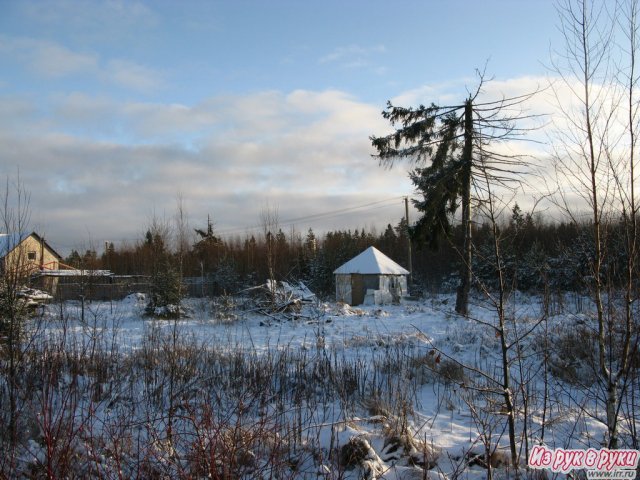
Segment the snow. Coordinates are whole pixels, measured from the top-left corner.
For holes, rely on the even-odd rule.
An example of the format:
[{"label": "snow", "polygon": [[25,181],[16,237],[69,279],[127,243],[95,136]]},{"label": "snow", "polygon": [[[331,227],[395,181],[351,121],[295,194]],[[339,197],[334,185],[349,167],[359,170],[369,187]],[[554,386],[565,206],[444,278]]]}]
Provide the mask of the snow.
[{"label": "snow", "polygon": [[336,269],[333,274],[350,274],[354,273],[365,274],[379,274],[402,275],[409,275],[408,271],[385,255],[374,247],[370,247],[352,259]]},{"label": "snow", "polygon": [[[285,410],[286,418],[306,417],[302,445],[314,452],[301,460],[299,478],[367,478],[400,479],[423,478],[424,470],[416,464],[426,448],[436,459],[434,468],[428,471],[428,479],[442,479],[454,477],[470,453],[483,454],[483,422],[490,422],[494,431],[491,442],[502,451],[508,446],[503,427],[505,417],[498,412],[476,415],[470,407],[488,401],[476,391],[465,387],[465,383],[481,381],[470,373],[460,374],[455,367],[457,362],[494,374],[500,363],[499,341],[487,324],[495,321],[495,313],[480,301],[474,302],[470,318],[458,316],[453,310],[453,295],[436,295],[421,301],[405,301],[399,305],[359,307],[318,301],[305,306],[299,319],[278,321],[244,308],[240,298],[233,306],[233,321],[219,321],[215,311],[219,304],[206,299],[186,299],[183,305],[190,317],[177,320],[152,319],[143,315],[147,298],[142,294],[134,294],[119,302],[87,302],[82,316],[80,303],[67,302],[63,314],[56,305],[48,307],[39,325],[44,339],[66,337],[65,342],[82,350],[99,338],[117,347],[117,355],[125,356],[147,351],[150,339],[177,334],[183,342],[191,341],[204,351],[210,349],[253,358],[297,358],[310,368],[327,359],[338,371],[341,365],[360,368],[369,382],[373,375],[382,375],[388,392],[357,399],[324,398],[325,376],[312,391],[326,402],[311,409],[311,399]],[[545,442],[552,447],[582,448],[599,445],[604,436],[604,427],[577,407],[587,405],[589,401],[579,389],[554,379],[550,383],[552,408],[547,412]],[[523,331],[534,325],[541,316],[541,300],[535,297],[521,296],[511,312]],[[328,452],[337,452],[357,438],[364,455],[357,465],[337,467]],[[539,336],[531,335],[523,346],[529,358],[528,369],[533,378],[532,389],[541,392],[543,388],[535,349]],[[574,321],[585,322],[587,318],[568,312],[549,317],[549,329],[571,328]],[[535,439],[543,425],[539,399],[531,406],[530,437]],[[97,413],[106,424],[119,401],[117,396]],[[462,468],[465,478],[485,478],[487,470],[477,466]],[[395,432],[408,431],[410,443],[394,444]],[[403,421],[403,405],[394,403],[394,398],[410,399]],[[267,405],[268,409],[278,410],[276,405]],[[255,471],[242,478],[254,478]],[[385,365],[393,369],[385,373]],[[142,390],[134,394],[141,398]]]},{"label": "snow", "polygon": [[55,270],[52,269],[41,272],[41,275],[45,276],[56,277],[82,277],[113,276],[112,272],[108,270],[91,270],[77,269]]},{"label": "snow", "polygon": [[23,288],[18,292],[17,296],[35,302],[48,302],[53,300],[53,297],[49,294],[43,291],[37,289],[29,288]]}]

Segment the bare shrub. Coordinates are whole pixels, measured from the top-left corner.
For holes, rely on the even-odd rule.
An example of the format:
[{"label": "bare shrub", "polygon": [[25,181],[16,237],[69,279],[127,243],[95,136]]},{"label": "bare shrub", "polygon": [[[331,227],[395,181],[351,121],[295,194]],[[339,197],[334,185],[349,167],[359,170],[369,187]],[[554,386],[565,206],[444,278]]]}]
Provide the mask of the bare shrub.
[{"label": "bare shrub", "polygon": [[371,447],[368,441],[361,437],[351,437],[348,442],[343,445],[340,449],[339,460],[340,465],[348,469],[352,469],[363,464],[365,460],[369,458],[370,456]]},{"label": "bare shrub", "polygon": [[381,458],[386,462],[391,461],[397,462],[405,459],[409,465],[418,466],[427,470],[436,467],[439,456],[439,451],[425,441],[420,440],[408,432],[398,434],[387,429],[381,454]]},{"label": "bare shrub", "polygon": [[[415,350],[410,342],[389,343],[354,354],[325,345],[316,348],[313,337],[306,349],[280,344],[261,350],[236,344],[205,344],[184,333],[177,321],[149,321],[139,347],[123,353],[95,307],[96,317],[88,317],[72,335],[71,325],[63,324],[66,333],[40,339],[29,346],[24,358],[23,383],[25,402],[21,442],[15,450],[2,447],[12,458],[0,458],[0,478],[43,477],[139,478],[252,478],[259,474],[266,478],[311,478],[333,460],[338,477],[348,463],[367,479],[381,474],[382,462],[373,448],[358,465],[346,449],[341,462],[341,447],[322,444],[326,427],[339,416],[349,421],[365,407],[380,418],[376,424],[389,438],[388,447],[398,440],[403,444],[403,461],[411,465],[430,465],[431,452],[426,444],[411,438],[412,418],[418,400],[416,383],[407,380]],[[21,463],[21,457],[35,460]]]},{"label": "bare shrub", "polygon": [[584,325],[570,326],[559,328],[549,336],[549,367],[552,375],[570,384],[588,384],[595,380],[596,350],[596,334]]},{"label": "bare shrub", "polygon": [[487,464],[485,452],[469,452],[467,457],[468,457],[468,466],[479,466],[483,468],[498,468],[508,466],[511,461],[507,453],[495,449],[489,453],[489,460]]},{"label": "bare shrub", "polygon": [[459,363],[449,359],[445,359],[440,362],[437,371],[439,375],[444,381],[446,383],[461,383],[466,380],[466,376],[464,371],[464,367]]},{"label": "bare shrub", "polygon": [[416,378],[420,384],[425,384],[434,381],[439,381],[447,385],[453,383],[462,383],[467,379],[463,365],[450,358],[442,358],[442,354],[434,350],[430,350],[427,354],[419,356],[412,357],[411,362],[411,374],[412,378]]}]

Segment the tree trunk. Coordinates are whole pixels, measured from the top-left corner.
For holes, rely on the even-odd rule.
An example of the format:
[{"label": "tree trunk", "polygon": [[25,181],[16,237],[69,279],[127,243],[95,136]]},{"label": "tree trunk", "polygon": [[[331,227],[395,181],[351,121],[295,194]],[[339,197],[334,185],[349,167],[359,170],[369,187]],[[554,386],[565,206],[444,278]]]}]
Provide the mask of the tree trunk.
[{"label": "tree trunk", "polygon": [[462,177],[463,189],[461,198],[462,202],[462,227],[464,235],[460,273],[460,282],[457,289],[456,304],[456,312],[462,315],[468,315],[469,292],[472,280],[472,272],[471,268],[472,256],[471,229],[471,170],[473,150],[473,128],[472,105],[470,98],[465,104],[465,122],[463,160],[464,164],[464,172]]},{"label": "tree trunk", "polygon": [[617,383],[613,382],[609,382],[607,390],[606,412],[607,418],[608,435],[609,437],[608,448],[613,449],[618,449],[617,419],[618,395]]}]

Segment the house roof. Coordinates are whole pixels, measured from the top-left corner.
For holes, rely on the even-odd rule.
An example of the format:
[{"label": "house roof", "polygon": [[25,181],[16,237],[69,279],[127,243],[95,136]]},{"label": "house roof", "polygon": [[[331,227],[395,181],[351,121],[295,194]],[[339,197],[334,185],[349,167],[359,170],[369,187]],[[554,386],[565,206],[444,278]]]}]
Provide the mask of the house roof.
[{"label": "house roof", "polygon": [[392,260],[374,247],[370,247],[338,268],[332,273],[337,274],[350,274],[354,273],[365,274],[379,274],[402,275],[408,275],[410,272]]},{"label": "house roof", "polygon": [[34,232],[28,233],[0,233],[0,258],[3,258],[18,246],[18,245],[31,235],[39,242],[43,242],[47,249],[59,259],[63,259],[44,239]]},{"label": "house roof", "polygon": [[8,234],[0,234],[0,258],[4,257],[25,239],[28,234],[12,233]]}]

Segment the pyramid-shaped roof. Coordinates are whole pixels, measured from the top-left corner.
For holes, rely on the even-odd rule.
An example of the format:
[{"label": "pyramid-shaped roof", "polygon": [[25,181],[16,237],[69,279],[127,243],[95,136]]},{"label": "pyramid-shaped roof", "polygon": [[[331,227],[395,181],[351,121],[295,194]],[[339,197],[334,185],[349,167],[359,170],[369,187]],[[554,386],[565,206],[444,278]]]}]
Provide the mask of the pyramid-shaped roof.
[{"label": "pyramid-shaped roof", "polygon": [[365,274],[379,274],[402,275],[409,275],[408,271],[385,255],[374,247],[370,247],[338,268],[332,273],[337,274],[350,274],[354,273]]}]

